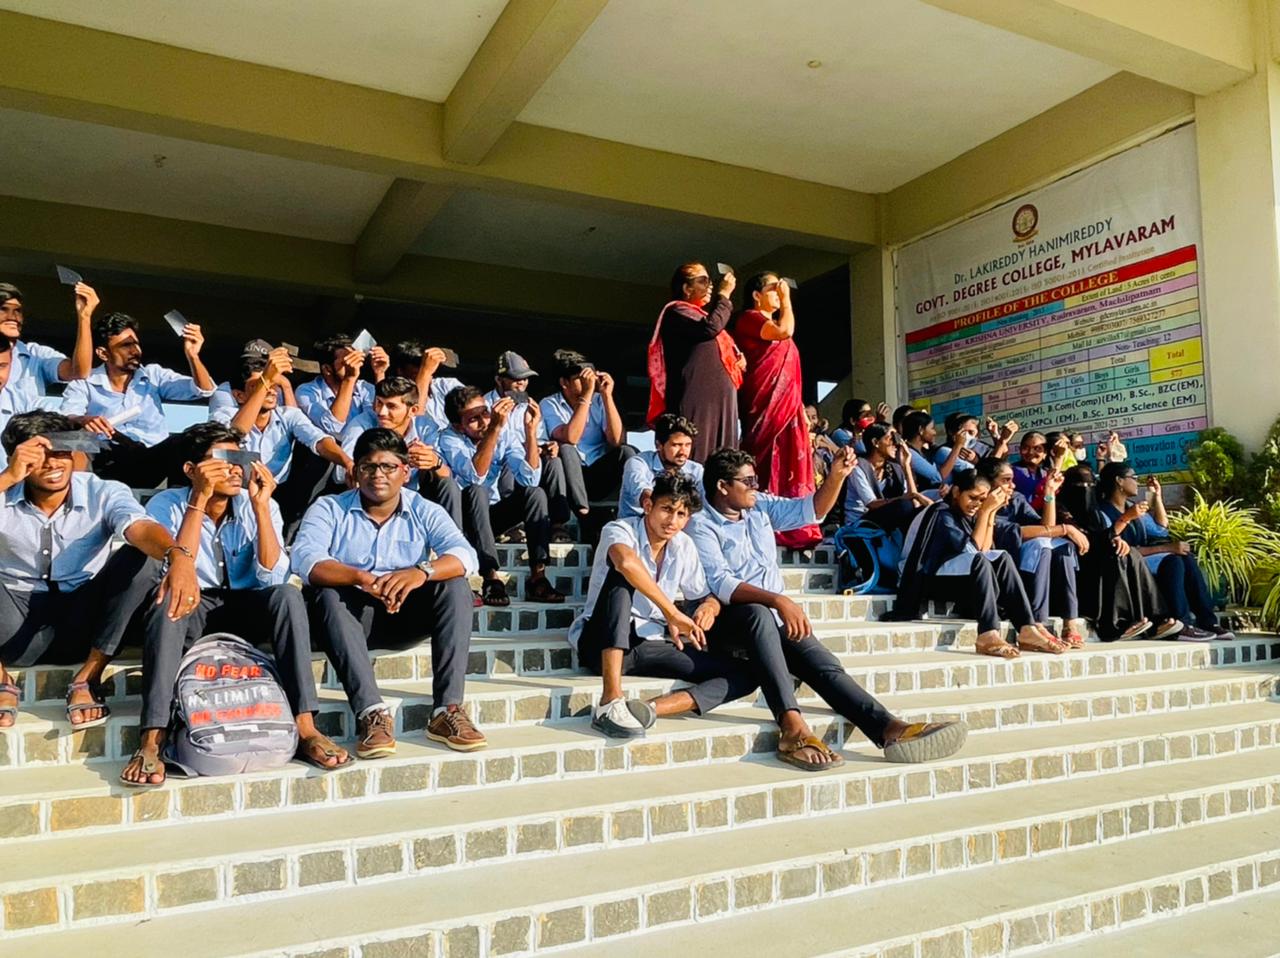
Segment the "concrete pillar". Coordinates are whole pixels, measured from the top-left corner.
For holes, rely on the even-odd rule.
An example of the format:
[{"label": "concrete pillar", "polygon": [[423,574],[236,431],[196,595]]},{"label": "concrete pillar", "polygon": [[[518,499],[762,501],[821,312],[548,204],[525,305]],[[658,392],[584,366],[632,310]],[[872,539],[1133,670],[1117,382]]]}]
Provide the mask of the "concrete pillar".
[{"label": "concrete pillar", "polygon": [[1203,296],[1212,424],[1228,428],[1249,447],[1257,447],[1280,412],[1280,379],[1273,370],[1280,357],[1280,225],[1276,204],[1280,193],[1276,165],[1280,155],[1280,70],[1268,50],[1269,12],[1265,0],[1253,0],[1252,9],[1258,69],[1254,76],[1218,93],[1195,99],[1203,237]]},{"label": "concrete pillar", "polygon": [[885,399],[893,406],[904,400],[898,396],[905,394],[905,383],[900,383],[897,357],[899,352],[896,340],[892,255],[883,247],[873,247],[854,254],[850,260],[850,291],[852,330],[852,395],[870,401],[873,405]]}]

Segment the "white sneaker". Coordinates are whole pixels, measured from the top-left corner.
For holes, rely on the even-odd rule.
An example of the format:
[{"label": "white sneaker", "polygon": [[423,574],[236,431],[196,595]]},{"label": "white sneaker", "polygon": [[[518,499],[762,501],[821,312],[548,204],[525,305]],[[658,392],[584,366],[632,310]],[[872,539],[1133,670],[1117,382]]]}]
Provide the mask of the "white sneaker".
[{"label": "white sneaker", "polygon": [[625,697],[620,697],[604,705],[596,706],[593,710],[592,727],[611,737],[626,738],[642,737],[645,733],[645,729],[629,708]]}]

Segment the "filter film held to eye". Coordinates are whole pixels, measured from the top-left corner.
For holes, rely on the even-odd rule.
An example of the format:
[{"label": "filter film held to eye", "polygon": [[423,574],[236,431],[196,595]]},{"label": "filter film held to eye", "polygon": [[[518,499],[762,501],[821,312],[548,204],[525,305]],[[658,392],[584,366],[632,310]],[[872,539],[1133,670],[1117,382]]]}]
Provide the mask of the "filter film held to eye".
[{"label": "filter film held to eye", "polygon": [[73,430],[69,431],[48,433],[44,436],[49,442],[49,449],[54,452],[80,452],[91,455],[101,452],[105,447],[106,443],[95,434],[85,430]]},{"label": "filter film held to eye", "polygon": [[211,453],[213,459],[228,462],[246,469],[250,468],[255,463],[261,461],[261,456],[257,451],[245,450],[214,449]]}]

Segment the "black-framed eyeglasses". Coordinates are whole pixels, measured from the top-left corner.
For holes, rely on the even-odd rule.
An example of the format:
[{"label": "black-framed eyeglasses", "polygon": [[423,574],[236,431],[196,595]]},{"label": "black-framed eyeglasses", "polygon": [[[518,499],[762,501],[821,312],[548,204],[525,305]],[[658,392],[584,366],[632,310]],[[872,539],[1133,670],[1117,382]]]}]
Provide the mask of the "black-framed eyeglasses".
[{"label": "black-framed eyeglasses", "polygon": [[712,281],[709,275],[701,275],[692,277],[687,281],[689,285],[697,287],[710,286]]},{"label": "black-framed eyeglasses", "polygon": [[371,478],[379,474],[386,477],[394,475],[401,467],[402,463],[372,462],[359,463],[356,468],[357,474],[363,478]]},{"label": "black-framed eyeglasses", "polygon": [[754,490],[758,490],[759,486],[759,481],[758,476],[753,475],[742,477],[733,477],[728,481],[741,483],[746,488]]}]

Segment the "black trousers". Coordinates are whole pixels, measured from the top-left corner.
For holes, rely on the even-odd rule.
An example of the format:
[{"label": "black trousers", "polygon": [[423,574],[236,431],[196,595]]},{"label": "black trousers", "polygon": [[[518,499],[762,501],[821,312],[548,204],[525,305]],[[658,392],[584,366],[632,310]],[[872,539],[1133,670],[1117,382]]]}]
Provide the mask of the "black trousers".
[{"label": "black trousers", "polygon": [[936,575],[927,577],[926,595],[930,598],[954,602],[960,616],[978,619],[979,634],[999,629],[1003,612],[1017,629],[1033,623],[1035,618],[1015,562],[1007,553],[1001,552],[992,560],[981,554],[974,555],[968,575]]},{"label": "black trousers", "polygon": [[1161,560],[1154,574],[1155,578],[1173,616],[1187,624],[1192,622],[1201,629],[1209,629],[1219,625],[1207,583],[1194,555],[1170,555]]},{"label": "black trousers", "polygon": [[754,667],[769,708],[778,721],[786,711],[798,710],[793,677],[806,684],[833,710],[855,725],[872,742],[883,748],[887,728],[894,717],[848,674],[836,656],[812,635],[794,641],[787,638],[770,609],[753,603],[725,606],[708,635],[708,645],[723,649],[743,649]]},{"label": "black trousers", "polygon": [[600,675],[602,653],[607,649],[624,649],[622,674],[648,677],[678,679],[692,683],[686,691],[692,696],[698,713],[705,714],[726,702],[751,694],[759,685],[754,668],[748,663],[715,650],[710,643],[707,652],[686,644],[682,650],[667,640],[643,639],[637,636],[631,614],[635,590],[617,570],[611,568],[580,637],[577,650],[580,665]]},{"label": "black trousers", "polygon": [[39,664],[81,664],[91,649],[110,657],[117,655],[131,622],[153,588],[159,575],[160,563],[127,544],[116,551],[96,576],[76,589],[29,593],[11,588],[0,578],[0,661],[9,666],[24,667]]},{"label": "black trousers", "polygon": [[369,654],[371,648],[398,650],[414,646],[430,635],[432,655],[434,708],[439,708],[463,702],[472,619],[472,594],[464,576],[427,584],[411,592],[397,614],[390,614],[379,599],[355,587],[308,587],[305,591],[313,632],[328,656],[357,715],[382,702]]},{"label": "black trousers", "polygon": [[[563,462],[558,456],[553,458],[544,453],[542,457],[541,475],[539,486],[546,492],[551,522],[557,525],[565,524],[573,515],[569,500]],[[500,495],[504,500],[516,487],[515,478],[510,469],[504,467],[498,479],[498,490]]]},{"label": "black trousers", "polygon": [[620,489],[622,474],[626,462],[636,454],[636,450],[627,444],[614,448],[610,448],[590,466],[585,465],[576,446],[572,444],[559,443],[559,458],[563,464],[568,500],[573,509],[580,514],[586,513],[592,500],[611,498],[616,500]]},{"label": "black trousers", "polygon": [[158,606],[152,603],[145,615],[141,728],[159,728],[168,726],[176,681],[182,656],[199,637],[216,632],[234,633],[256,644],[269,641],[284,690],[295,715],[318,711],[319,705],[311,664],[310,632],[302,592],[288,584],[259,589],[203,589],[197,607],[188,615],[174,622],[167,616],[167,602]]},{"label": "black trousers", "polygon": [[496,571],[499,567],[495,530],[502,531],[522,522],[525,528],[529,566],[548,563],[549,558],[550,524],[546,492],[540,487],[516,486],[510,495],[491,505],[489,489],[486,485],[472,485],[463,490],[463,533],[478,552],[480,573]]},{"label": "black trousers", "polygon": [[1030,572],[1020,569],[1020,576],[1029,599],[1036,622],[1047,622],[1052,614],[1067,619],[1074,619],[1079,617],[1079,605],[1077,589],[1076,548],[1072,543],[1063,543],[1051,549],[1041,549],[1036,569]]},{"label": "black trousers", "polygon": [[910,500],[896,500],[867,511],[863,517],[865,521],[872,523],[889,532],[901,531],[905,534],[916,516],[917,510],[916,504]]},{"label": "black trousers", "polygon": [[463,526],[462,491],[457,481],[451,476],[441,476],[431,471],[419,470],[417,475],[418,489],[421,495],[445,509],[460,530]]},{"label": "black trousers", "polygon": [[105,449],[92,458],[92,471],[101,478],[119,481],[132,488],[153,489],[167,481],[171,485],[180,484],[183,480],[179,435],[172,435],[155,445],[149,447],[117,431]]},{"label": "black trousers", "polygon": [[1099,637],[1105,641],[1115,640],[1131,625],[1145,617],[1156,623],[1171,617],[1168,603],[1143,557],[1133,548],[1124,557],[1117,554],[1108,530],[1090,534],[1090,549],[1081,559],[1081,567],[1078,574],[1082,614],[1094,619]]},{"label": "black trousers", "polygon": [[307,508],[326,491],[331,482],[334,468],[333,464],[315,454],[303,444],[295,441],[293,444],[289,475],[277,488],[273,496],[281,512],[285,544],[292,542],[301,519]]}]

